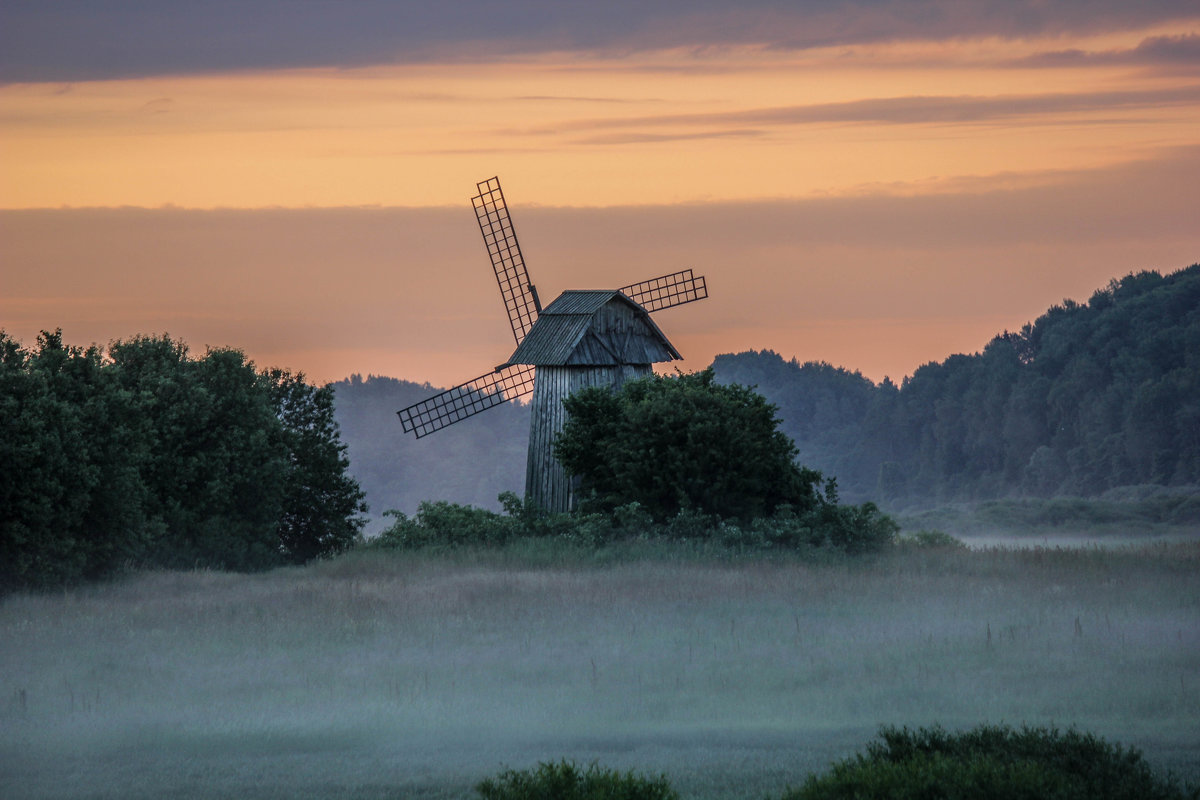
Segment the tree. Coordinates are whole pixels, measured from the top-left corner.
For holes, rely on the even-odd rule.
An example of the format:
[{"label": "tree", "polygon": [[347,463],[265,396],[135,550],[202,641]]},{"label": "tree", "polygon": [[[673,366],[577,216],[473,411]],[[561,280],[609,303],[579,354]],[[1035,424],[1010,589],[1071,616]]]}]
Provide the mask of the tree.
[{"label": "tree", "polygon": [[660,523],[685,509],[726,518],[749,519],[767,516],[784,504],[805,512],[818,503],[821,474],[795,464],[796,447],[778,428],[775,407],[746,386],[718,384],[710,370],[673,377],[651,377],[628,382],[617,392],[604,387],[584,389],[563,402],[569,418],[555,444],[555,455],[570,474],[580,477],[582,499],[605,510],[636,501]]},{"label": "tree", "polygon": [[980,352],[922,365],[897,388],[888,382],[876,386],[861,376],[821,364],[788,362],[769,352],[717,356],[713,364],[719,379],[752,384],[780,408],[781,429],[795,440],[803,463],[838,476],[847,497],[862,500],[880,486],[891,503],[977,500],[1030,493],[1094,496],[1119,486],[1147,484],[1182,486],[1200,484],[1200,268],[1198,264],[1168,275],[1145,271],[1112,281],[1083,304],[1067,299],[1018,331],[996,335]]},{"label": "tree", "polygon": [[111,345],[110,352],[119,381],[137,398],[136,424],[142,425],[146,451],[142,464],[142,477],[150,491],[152,511],[164,528],[147,550],[148,563],[173,568],[206,567],[239,570],[266,569],[281,562],[277,530],[287,478],[288,452],[264,381],[239,350],[211,349],[200,359],[188,359],[186,345],[163,337],[140,337]]},{"label": "tree", "polygon": [[363,493],[346,471],[348,464],[333,416],[331,387],[312,387],[300,376],[277,370],[259,373],[238,349],[211,349],[198,359],[189,358],[186,344],[166,337],[140,337],[112,343],[107,350],[65,346],[60,331],[40,334],[35,350],[27,351],[0,331],[0,589],[22,586],[54,586],[110,575],[127,565],[175,568],[265,569],[285,563],[299,563],[346,550],[362,526]]},{"label": "tree", "polygon": [[1074,729],[1024,727],[1016,729],[1003,725],[982,725],[969,730],[951,733],[938,726],[914,730],[884,726],[865,752],[834,763],[826,774],[809,776],[803,785],[786,791],[781,800],[892,800],[896,798],[988,798],[992,800],[1073,800],[1078,797],[1099,800],[1181,800],[1200,796],[1195,788],[1183,786],[1174,777],[1157,775],[1138,751]]},{"label": "tree", "polygon": [[136,465],[138,445],[126,424],[129,398],[117,388],[104,368],[100,349],[93,346],[86,349],[64,345],[60,331],[40,333],[35,350],[27,352],[0,331],[0,457],[4,475],[0,485],[0,587],[14,585],[48,586],[106,574],[139,554],[151,529],[143,512],[144,494]]},{"label": "tree", "polygon": [[342,552],[351,545],[365,522],[358,514],[368,511],[363,492],[356,481],[346,473],[350,464],[334,418],[334,392],[330,385],[318,387],[306,383],[302,373],[294,375],[284,370],[272,369],[265,373],[275,413],[282,426],[282,439],[288,450],[288,465],[277,534],[285,558],[295,564]]}]

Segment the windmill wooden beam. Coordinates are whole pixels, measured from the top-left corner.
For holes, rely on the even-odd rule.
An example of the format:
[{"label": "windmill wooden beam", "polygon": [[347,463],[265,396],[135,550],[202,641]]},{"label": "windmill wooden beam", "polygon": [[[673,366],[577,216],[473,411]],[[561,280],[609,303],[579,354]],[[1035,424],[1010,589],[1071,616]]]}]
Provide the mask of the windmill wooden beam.
[{"label": "windmill wooden beam", "polygon": [[529,278],[498,177],[477,183],[478,194],[471,199],[518,348],[495,370],[398,411],[404,431],[422,437],[502,403],[533,394],[525,495],[549,511],[567,511],[574,503],[570,477],[553,456],[553,442],[566,420],[561,400],[589,385],[618,387],[627,380],[652,374],[652,364],[682,358],[649,316],[651,312],[707,298],[706,280],[688,269],[611,290],[567,290],[544,309]]}]

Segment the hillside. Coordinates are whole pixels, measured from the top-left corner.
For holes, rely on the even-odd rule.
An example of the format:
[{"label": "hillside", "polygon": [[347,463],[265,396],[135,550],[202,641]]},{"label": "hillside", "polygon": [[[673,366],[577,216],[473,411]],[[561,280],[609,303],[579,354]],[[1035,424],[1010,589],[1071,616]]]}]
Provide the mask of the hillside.
[{"label": "hillside", "polygon": [[422,500],[447,500],[498,509],[497,495],[503,491],[523,492],[529,422],[528,406],[513,403],[505,404],[419,440],[403,432],[396,411],[441,391],[434,387],[386,377],[355,375],[334,384],[336,417],[349,453],[352,472],[365,492],[375,523],[368,526],[368,534],[379,528],[378,518],[385,510],[396,509],[411,514]]},{"label": "hillside", "polygon": [[[801,463],[837,477],[846,501],[873,499],[892,509],[999,497],[1113,496],[1129,485],[1188,486],[1200,484],[1200,268],[1199,264],[1174,273],[1140,272],[1109,283],[1083,304],[1066,300],[1017,332],[999,333],[980,352],[922,366],[898,386],[888,380],[877,385],[860,374],[823,363],[788,361],[769,349],[717,356],[713,365],[719,380],[753,385],[778,407],[783,429],[798,444]],[[419,441],[402,432],[394,411],[436,392],[436,388],[387,378],[355,376],[334,385],[343,440],[349,445],[351,469],[367,493],[374,516],[391,507],[411,513],[422,499],[441,499],[495,508],[499,491],[522,491],[529,409],[515,404],[499,407]]]},{"label": "hillside", "polygon": [[713,365],[720,380],[753,385],[779,407],[784,429],[797,443],[802,463],[837,476],[847,498],[873,497],[886,505],[906,505],[1015,496],[1096,496],[1132,485],[1182,486],[1200,484],[1200,264],[1166,276],[1147,271],[1112,281],[1083,304],[1067,300],[1017,332],[1005,332],[992,339],[982,351],[924,365],[899,386],[886,381],[878,386],[859,374],[820,363],[799,364],[768,351],[718,356]]}]

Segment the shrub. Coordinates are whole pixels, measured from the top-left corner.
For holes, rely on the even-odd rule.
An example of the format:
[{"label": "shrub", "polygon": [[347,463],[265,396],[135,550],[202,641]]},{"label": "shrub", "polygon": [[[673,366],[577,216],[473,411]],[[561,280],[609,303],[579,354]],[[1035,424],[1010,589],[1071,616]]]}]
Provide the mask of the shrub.
[{"label": "shrub", "polygon": [[593,764],[582,770],[572,762],[564,760],[557,763],[540,763],[536,769],[520,771],[507,770],[495,778],[484,780],[476,786],[476,792],[485,800],[678,800],[679,796],[670,786],[665,776],[648,777],[605,769]]},{"label": "shrub", "polygon": [[1091,734],[1056,729],[983,725],[962,733],[950,733],[938,726],[914,730],[884,727],[865,753],[833,765],[828,775],[810,777],[802,787],[788,791],[781,800],[886,800],[900,800],[935,797],[992,800],[1174,800],[1200,797],[1200,791],[1183,789],[1173,779],[1158,777],[1146,764],[1139,751],[1111,744]]},{"label": "shrub", "polygon": [[331,556],[350,548],[363,525],[363,492],[348,472],[349,464],[333,414],[333,389],[308,384],[302,375],[279,370],[260,371],[237,349],[210,349],[200,358],[189,357],[186,344],[166,337],[141,337],[85,348],[65,344],[60,331],[43,333],[29,352],[0,330],[0,471],[0,593],[15,588],[50,587],[111,576],[130,566],[255,570]]},{"label": "shrub", "polygon": [[[603,512],[548,513],[508,491],[499,495],[506,514],[442,501],[421,503],[414,518],[393,509],[384,513],[397,520],[368,546],[387,549],[478,547],[500,546],[519,538],[554,539],[594,548],[613,541],[652,538],[713,542],[733,551],[787,550],[802,551],[817,548],[854,555],[880,550],[894,543],[898,525],[869,502],[860,506],[838,506],[835,499],[798,514],[789,504],[780,505],[773,516],[740,523],[686,507],[661,524],[636,500]],[[836,499],[831,483],[827,491]]]},{"label": "shrub", "polygon": [[516,520],[485,509],[443,501],[431,502],[421,502],[415,517],[410,517],[400,511],[390,510],[383,513],[395,518],[395,522],[372,542],[370,546],[388,549],[414,549],[431,546],[498,545],[508,540],[516,528]]},{"label": "shrub", "polygon": [[920,549],[959,550],[967,550],[967,545],[955,537],[940,530],[935,529],[929,530],[922,529],[900,539],[899,542],[902,546]]},{"label": "shrub", "polygon": [[818,503],[820,473],[795,464],[796,447],[778,428],[775,407],[746,386],[717,384],[710,368],[702,372],[671,377],[649,377],[628,382],[615,392],[607,387],[585,388],[562,402],[569,418],[554,444],[555,455],[568,471],[582,480],[581,501],[605,511],[636,501],[659,524],[687,508],[741,522],[769,515],[782,503],[805,509]]}]

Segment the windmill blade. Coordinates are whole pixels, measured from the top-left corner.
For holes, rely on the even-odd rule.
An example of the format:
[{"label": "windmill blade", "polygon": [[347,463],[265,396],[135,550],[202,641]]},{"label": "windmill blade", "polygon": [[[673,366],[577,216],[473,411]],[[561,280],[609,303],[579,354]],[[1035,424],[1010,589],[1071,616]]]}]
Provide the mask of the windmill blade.
[{"label": "windmill blade", "polygon": [[533,393],[535,367],[530,365],[513,365],[487,374],[449,389],[397,412],[405,432],[412,432],[420,438],[494,406]]},{"label": "windmill blade", "polygon": [[492,263],[517,344],[521,342],[531,327],[541,309],[535,288],[530,282],[517,239],[498,178],[494,177],[477,184],[479,194],[472,199],[479,226]]},{"label": "windmill blade", "polygon": [[650,312],[707,298],[708,294],[704,276],[694,277],[691,269],[681,271],[623,287],[618,290]]}]

